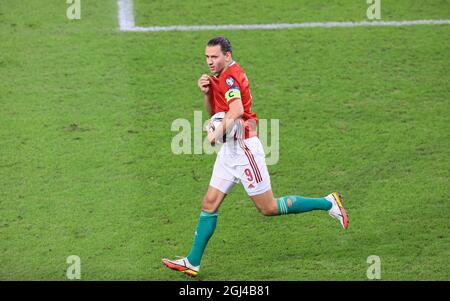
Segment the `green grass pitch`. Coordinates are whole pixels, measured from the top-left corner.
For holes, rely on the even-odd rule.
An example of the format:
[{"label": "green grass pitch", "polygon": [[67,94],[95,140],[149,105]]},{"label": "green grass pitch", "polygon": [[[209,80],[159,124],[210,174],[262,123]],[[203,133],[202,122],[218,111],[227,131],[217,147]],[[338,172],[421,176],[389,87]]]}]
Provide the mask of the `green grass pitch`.
[{"label": "green grass pitch", "polygon": [[[135,33],[118,31],[117,4],[114,0],[81,0],[81,20],[68,20],[66,1],[1,0],[0,9],[0,280],[66,280],[67,256],[80,256],[82,280],[186,280],[185,276],[166,269],[160,258],[186,255],[191,246],[203,196],[209,182],[215,155],[173,155],[171,123],[179,117],[193,121],[195,111],[204,110],[196,81],[207,68],[203,58],[205,41],[218,34],[226,35],[234,45],[234,58],[242,65],[250,79],[254,101],[253,110],[263,119],[280,119],[280,158],[276,165],[269,166],[275,196],[294,194],[316,197],[338,190],[343,194],[351,225],[346,232],[324,212],[268,218],[260,215],[238,185],[221,206],[217,229],[206,250],[199,280],[367,280],[368,255],[381,257],[381,280],[450,280],[450,195],[449,184],[450,162],[450,25],[390,27],[324,28],[274,30]],[[136,26],[175,25],[248,24],[366,20],[367,1],[269,1],[245,0],[236,5],[221,1],[134,1]],[[382,0],[382,20],[450,19],[450,0]]]}]

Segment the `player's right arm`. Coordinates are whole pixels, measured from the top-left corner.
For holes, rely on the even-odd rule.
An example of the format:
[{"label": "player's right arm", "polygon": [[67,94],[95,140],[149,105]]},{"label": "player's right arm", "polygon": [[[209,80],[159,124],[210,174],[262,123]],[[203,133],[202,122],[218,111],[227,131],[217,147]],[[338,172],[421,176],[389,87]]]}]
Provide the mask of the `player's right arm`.
[{"label": "player's right arm", "polygon": [[204,102],[205,108],[210,117],[214,114],[211,104],[210,92],[209,94],[210,86],[209,88],[210,82],[208,75],[204,74],[199,78],[198,82],[198,86],[204,97]]}]

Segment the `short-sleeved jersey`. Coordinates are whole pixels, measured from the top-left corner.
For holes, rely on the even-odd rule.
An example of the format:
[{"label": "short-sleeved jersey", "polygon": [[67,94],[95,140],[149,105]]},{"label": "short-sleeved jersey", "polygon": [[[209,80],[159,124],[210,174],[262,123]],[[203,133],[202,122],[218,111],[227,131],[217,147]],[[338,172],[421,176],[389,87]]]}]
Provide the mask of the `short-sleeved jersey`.
[{"label": "short-sleeved jersey", "polygon": [[228,112],[230,104],[235,101],[242,101],[244,112],[241,120],[244,126],[244,130],[241,138],[247,139],[256,135],[256,128],[258,121],[257,115],[251,111],[252,102],[252,98],[249,86],[249,81],[244,71],[236,62],[232,62],[218,77],[214,76],[210,76],[210,96],[212,109],[214,113],[223,112]]}]

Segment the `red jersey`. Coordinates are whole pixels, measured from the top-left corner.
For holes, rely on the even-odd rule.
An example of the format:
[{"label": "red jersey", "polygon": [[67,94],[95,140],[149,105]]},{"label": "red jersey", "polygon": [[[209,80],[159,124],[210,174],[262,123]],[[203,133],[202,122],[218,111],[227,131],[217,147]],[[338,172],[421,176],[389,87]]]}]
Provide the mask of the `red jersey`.
[{"label": "red jersey", "polygon": [[255,113],[251,112],[252,98],[249,86],[249,81],[244,71],[236,62],[232,62],[227,69],[222,72],[218,77],[214,76],[210,76],[210,87],[209,91],[211,104],[214,114],[220,112],[228,112],[230,104],[235,101],[242,101],[244,112],[241,120],[244,125],[244,131],[245,139],[256,136],[256,127],[259,119]]}]

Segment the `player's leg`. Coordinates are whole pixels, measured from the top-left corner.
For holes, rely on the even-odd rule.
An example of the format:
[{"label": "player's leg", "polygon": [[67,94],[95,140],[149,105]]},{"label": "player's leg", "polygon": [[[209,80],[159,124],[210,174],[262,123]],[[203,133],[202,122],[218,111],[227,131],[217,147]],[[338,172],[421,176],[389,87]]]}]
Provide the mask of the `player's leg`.
[{"label": "player's leg", "polygon": [[202,208],[196,230],[193,244],[190,252],[187,257],[176,260],[163,259],[162,262],[171,269],[181,271],[190,276],[196,276],[199,272],[201,260],[207,244],[214,232],[217,224],[218,213],[218,209],[228,193],[229,193],[237,181],[233,176],[229,174],[220,157],[218,155],[214,168],[209,187],[202,201]]},{"label": "player's leg", "polygon": [[253,201],[258,210],[263,214],[267,216],[271,216],[289,214],[295,214],[317,210],[327,211],[333,217],[339,220],[345,230],[348,226],[348,219],[342,203],[342,199],[339,193],[332,193],[324,197],[318,198],[309,198],[301,196],[292,195],[275,198],[272,193],[270,179],[260,141],[255,138],[247,141],[243,146],[245,150],[245,156],[248,157],[249,164],[243,167],[237,166],[236,170],[247,193]]},{"label": "player's leg", "polygon": [[263,193],[251,196],[250,197],[259,211],[264,215],[269,216],[281,215],[285,214],[300,213],[306,212],[314,210],[320,210],[329,211],[333,204],[324,198],[308,198],[300,196],[286,196],[275,199],[271,189]]},{"label": "player's leg", "polygon": [[267,216],[302,213],[310,211],[317,210],[329,211],[334,204],[325,197],[321,198],[309,198],[301,196],[285,196],[277,198],[274,198],[271,188],[269,190],[260,194],[255,195],[251,195],[250,197],[259,211],[263,214]]},{"label": "player's leg", "polygon": [[[218,210],[226,195],[224,192],[210,185],[202,201],[202,207],[197,226],[193,243],[190,251],[187,256],[177,260],[171,260],[164,258],[162,261],[166,266],[174,270],[181,271],[190,276],[195,277],[199,273],[201,260],[208,242],[214,233],[217,224]],[[226,184],[230,186],[234,185],[234,182]],[[222,186],[225,191],[228,189],[224,186]]]},{"label": "player's leg", "polygon": [[[202,206],[201,210],[204,212],[213,213],[217,212],[221,205],[227,194],[223,192],[217,188],[210,185],[209,185],[206,193],[204,197],[202,202]],[[234,183],[227,183],[226,186],[229,186],[233,185],[234,187]],[[222,190],[226,190],[228,189],[224,189]],[[222,187],[224,187],[223,184]]]},{"label": "player's leg", "polygon": [[344,229],[348,229],[348,218],[340,194],[336,192],[330,194],[322,198],[308,198],[301,196],[285,196],[275,199],[272,192],[273,191],[269,190],[260,194],[250,196],[250,197],[259,211],[266,216],[272,216],[290,214],[295,214],[317,210],[327,211],[331,216],[339,220]]},{"label": "player's leg", "polygon": [[279,215],[278,210],[277,203],[273,195],[273,193],[271,189],[267,191],[256,195],[249,195],[249,196],[252,200],[260,213],[266,216],[274,216]]},{"label": "player's leg", "polygon": [[200,214],[199,219],[196,230],[193,244],[190,252],[187,258],[192,265],[196,266],[200,266],[201,259],[203,255],[204,251],[209,240],[213,234],[216,228],[218,215],[218,210],[226,195],[226,194],[213,186],[209,186],[202,203],[202,210]]}]

